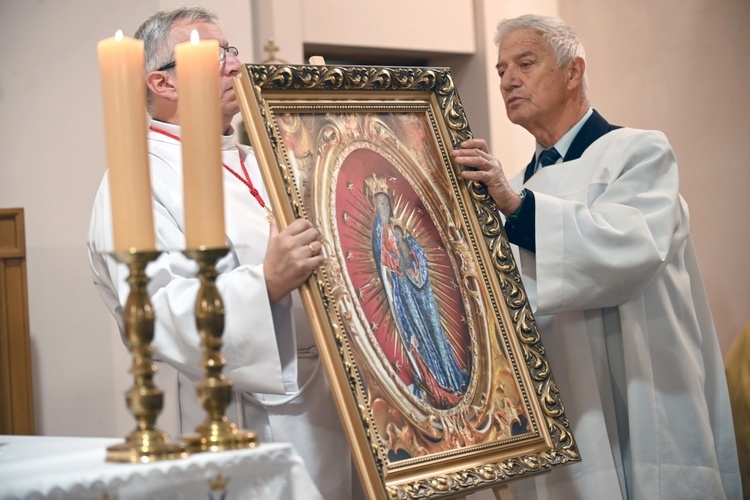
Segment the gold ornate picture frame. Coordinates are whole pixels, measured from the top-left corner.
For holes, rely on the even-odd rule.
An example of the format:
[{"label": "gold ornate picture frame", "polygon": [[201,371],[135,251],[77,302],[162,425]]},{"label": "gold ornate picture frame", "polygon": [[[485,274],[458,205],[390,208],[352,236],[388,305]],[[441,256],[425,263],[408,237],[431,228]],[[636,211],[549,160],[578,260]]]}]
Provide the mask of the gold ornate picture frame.
[{"label": "gold ornate picture frame", "polygon": [[449,152],[472,135],[449,69],[414,67],[246,65],[235,84],[244,120],[280,229],[302,216],[313,222],[320,232],[326,258],[300,292],[367,498],[436,498],[465,495],[485,487],[503,488],[506,481],[548,471],[580,459],[498,212],[483,185],[464,182]]}]

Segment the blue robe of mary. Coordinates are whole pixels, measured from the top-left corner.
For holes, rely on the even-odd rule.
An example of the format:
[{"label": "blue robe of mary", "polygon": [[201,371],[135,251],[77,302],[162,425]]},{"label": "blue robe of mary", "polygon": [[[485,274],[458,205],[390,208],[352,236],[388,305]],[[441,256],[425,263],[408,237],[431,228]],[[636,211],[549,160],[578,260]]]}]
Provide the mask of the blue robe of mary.
[{"label": "blue robe of mary", "polygon": [[[424,252],[413,236],[400,228],[396,230],[380,215],[376,215],[373,226],[372,235],[373,254],[388,301],[415,378],[425,381],[426,375],[419,370],[428,369],[441,388],[456,394],[463,393],[467,387],[469,376],[467,371],[462,369],[457,362],[440,320],[437,306],[429,279],[427,259]],[[414,384],[415,396],[421,397],[420,385],[424,387],[429,384]],[[421,362],[417,361],[414,356],[420,356]]]}]

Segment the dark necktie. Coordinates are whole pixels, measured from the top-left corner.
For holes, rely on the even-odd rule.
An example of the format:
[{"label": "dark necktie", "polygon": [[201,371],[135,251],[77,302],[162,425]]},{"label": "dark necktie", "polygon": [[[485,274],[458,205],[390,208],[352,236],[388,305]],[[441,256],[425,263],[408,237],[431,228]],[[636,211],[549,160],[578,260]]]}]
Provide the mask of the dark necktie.
[{"label": "dark necktie", "polygon": [[546,149],[541,152],[539,156],[539,169],[556,163],[561,156],[559,152],[553,147],[552,148]]}]

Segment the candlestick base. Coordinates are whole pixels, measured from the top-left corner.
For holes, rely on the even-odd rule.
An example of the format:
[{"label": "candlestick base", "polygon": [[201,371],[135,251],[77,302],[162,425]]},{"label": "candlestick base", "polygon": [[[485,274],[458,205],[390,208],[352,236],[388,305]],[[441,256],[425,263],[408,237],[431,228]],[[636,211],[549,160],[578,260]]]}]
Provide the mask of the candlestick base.
[{"label": "candlestick base", "polygon": [[225,416],[225,411],[231,401],[233,384],[222,373],[225,361],[221,353],[224,324],[224,305],[216,284],[217,273],[215,265],[218,260],[229,252],[227,248],[202,248],[195,250],[184,250],[184,254],[199,264],[198,276],[201,282],[195,306],[196,325],[201,337],[201,344],[203,349],[202,366],[204,370],[204,378],[198,383],[197,390],[198,399],[207,413],[206,420],[196,428],[195,433],[181,436],[182,440],[186,442],[190,452],[220,451],[249,448],[257,445],[258,441],[255,432],[241,430]]},{"label": "candlestick base", "polygon": [[131,372],[134,376],[134,384],[126,394],[126,401],[129,411],[137,419],[137,428],[127,436],[124,443],[107,448],[106,461],[125,463],[148,463],[161,460],[184,458],[188,455],[184,443],[170,443],[168,435],[155,427],[155,422],[163,406],[163,392],[153,385],[153,377],[156,371],[152,356],[153,350],[151,345],[154,335],[154,312],[146,288],[148,281],[145,271],[146,264],[158,257],[160,252],[153,251],[145,252],[132,251],[130,252],[116,252],[112,254],[117,261],[126,264],[130,271],[127,281],[130,286],[130,292],[123,310],[123,317],[126,336],[133,359]]},{"label": "candlestick base", "polygon": [[207,428],[200,426],[196,429],[196,433],[183,435],[179,438],[186,443],[188,450],[192,453],[225,451],[251,448],[257,445],[258,441],[256,433],[251,431],[241,430],[234,424],[228,421],[213,424]]},{"label": "candlestick base", "polygon": [[114,445],[107,448],[106,457],[106,462],[127,463],[150,463],[158,461],[187,458],[188,454],[186,443],[177,443],[169,442],[169,437],[166,433],[155,431],[157,432],[135,432],[126,438],[126,442],[118,445]]}]

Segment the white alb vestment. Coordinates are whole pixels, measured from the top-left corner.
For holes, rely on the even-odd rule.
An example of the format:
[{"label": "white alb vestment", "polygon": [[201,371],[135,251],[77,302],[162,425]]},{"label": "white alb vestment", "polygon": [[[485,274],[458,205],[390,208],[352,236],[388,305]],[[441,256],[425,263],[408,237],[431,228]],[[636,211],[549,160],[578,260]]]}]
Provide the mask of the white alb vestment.
[{"label": "white alb vestment", "polygon": [[[554,377],[580,450],[582,462],[509,484],[516,498],[583,499],[740,499],[741,491],[731,412],[720,350],[689,232],[687,206],[679,194],[677,165],[671,147],[663,133],[622,128],[605,134],[588,147],[579,159],[542,168],[524,185],[535,195],[536,253],[513,247]],[[522,188],[523,172],[510,182],[515,189]]]},{"label": "white alb vestment", "polygon": [[[228,255],[219,261],[217,284],[226,310],[222,352],[227,362],[223,372],[234,384],[236,398],[225,414],[240,427],[258,432],[260,441],[291,442],[305,461],[306,466],[325,499],[351,499],[351,472],[349,449],[306,320],[295,325],[292,295],[271,306],[269,302],[264,278],[263,265],[269,234],[269,223],[264,210],[245,185],[226,169],[222,168]],[[173,386],[158,385],[167,399],[179,396],[179,433],[192,433],[206,415],[196,398],[194,382],[202,377],[200,340],[195,323],[194,309],[199,283],[195,275],[198,265],[184,257],[180,251],[185,248],[181,148],[177,140],[149,130],[148,138],[157,248],[166,251],[147,268],[149,291],[156,315],[154,346],[155,357],[177,369]],[[122,328],[122,308],[128,295],[127,268],[114,262],[108,254],[113,248],[113,242],[108,180],[105,174],[95,201],[89,235],[89,254],[97,288]],[[252,181],[264,200],[268,201],[256,160],[249,148],[237,146],[231,137],[223,137],[222,161],[242,176],[241,154]],[[179,127],[153,121],[156,127],[179,136]],[[156,424],[171,433],[176,432],[160,421]],[[170,378],[160,372],[157,384]],[[160,371],[170,371],[160,363]],[[305,316],[299,307],[299,317]]]}]

